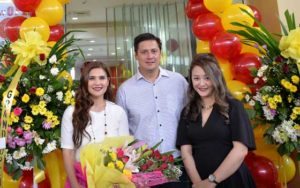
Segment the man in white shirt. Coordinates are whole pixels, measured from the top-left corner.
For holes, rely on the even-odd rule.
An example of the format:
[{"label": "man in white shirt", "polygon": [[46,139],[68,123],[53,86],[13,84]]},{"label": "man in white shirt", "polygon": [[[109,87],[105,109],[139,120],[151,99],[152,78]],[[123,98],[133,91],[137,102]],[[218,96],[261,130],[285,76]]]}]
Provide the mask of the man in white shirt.
[{"label": "man in white shirt", "polygon": [[[159,148],[161,152],[176,150],[175,157],[179,157],[179,153],[175,147],[177,127],[181,111],[185,104],[188,84],[184,77],[177,73],[169,71],[160,67],[159,65],[161,57],[161,40],[157,37],[150,33],[144,33],[137,36],[134,40],[135,57],[139,64],[138,71],[135,75],[123,83],[118,90],[116,102],[125,109],[128,116],[130,133],[136,137],[137,139],[145,141],[150,146],[152,146],[163,140]],[[180,182],[176,183],[168,183],[159,187],[170,187],[174,188],[179,187],[188,187],[183,183]]]}]

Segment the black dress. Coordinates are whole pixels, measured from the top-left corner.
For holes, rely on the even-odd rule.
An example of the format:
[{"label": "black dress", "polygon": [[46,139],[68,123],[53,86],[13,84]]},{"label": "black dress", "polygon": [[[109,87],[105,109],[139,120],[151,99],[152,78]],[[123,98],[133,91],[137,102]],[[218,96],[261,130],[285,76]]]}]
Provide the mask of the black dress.
[{"label": "black dress", "polygon": [[[249,151],[255,149],[255,144],[252,127],[251,128],[250,122],[241,102],[234,99],[228,99],[230,107],[229,112],[229,123],[226,124],[225,117],[220,114],[217,105],[214,106],[210,115],[204,127],[202,127],[202,118],[198,117],[196,121],[194,121],[181,117],[177,133],[177,142],[176,144],[179,149],[181,145],[192,145],[192,150],[197,170],[200,175],[201,179],[205,179],[217,169],[233,147],[232,141],[237,141],[241,142],[248,147]],[[255,187],[255,184],[250,173],[250,172],[243,162],[239,169],[232,175],[218,184],[217,188],[251,188]]]}]

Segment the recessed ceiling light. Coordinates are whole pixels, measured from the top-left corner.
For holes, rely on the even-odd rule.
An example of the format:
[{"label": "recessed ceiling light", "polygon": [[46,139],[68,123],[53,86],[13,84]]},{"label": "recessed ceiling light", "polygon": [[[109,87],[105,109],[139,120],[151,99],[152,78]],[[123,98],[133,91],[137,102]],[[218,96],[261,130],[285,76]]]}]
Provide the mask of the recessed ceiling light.
[{"label": "recessed ceiling light", "polygon": [[112,52],[111,55],[116,55],[116,53],[114,52]]},{"label": "recessed ceiling light", "polygon": [[119,50],[122,48],[120,47],[115,48],[118,50]]},{"label": "recessed ceiling light", "polygon": [[94,62],[98,60],[94,59],[93,59]]},{"label": "recessed ceiling light", "polygon": [[90,52],[89,54],[88,52],[87,56],[91,56]]},{"label": "recessed ceiling light", "polygon": [[73,19],[74,21],[80,19],[77,17],[72,17],[72,21]]},{"label": "recessed ceiling light", "polygon": [[88,42],[92,43],[95,43],[95,40],[91,40]]},{"label": "recessed ceiling light", "polygon": [[88,51],[93,51],[93,48],[88,48]]}]

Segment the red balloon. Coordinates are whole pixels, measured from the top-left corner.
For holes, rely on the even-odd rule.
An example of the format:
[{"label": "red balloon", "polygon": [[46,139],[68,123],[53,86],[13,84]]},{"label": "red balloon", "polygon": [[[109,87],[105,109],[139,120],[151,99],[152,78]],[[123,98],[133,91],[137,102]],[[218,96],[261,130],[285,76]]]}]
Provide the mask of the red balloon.
[{"label": "red balloon", "polygon": [[26,17],[20,16],[15,16],[17,17],[13,17],[8,20],[4,28],[5,33],[7,38],[12,42],[16,41],[19,37],[19,33],[20,27],[24,20],[26,20]]},{"label": "red balloon", "polygon": [[223,31],[221,20],[219,17],[212,13],[209,13],[198,16],[195,20],[194,19],[192,26],[193,32],[197,38],[198,38],[201,40],[208,41],[212,39],[215,35],[217,33],[221,31]]},{"label": "red balloon", "polygon": [[20,180],[19,188],[28,188],[33,187],[33,170],[23,170],[21,179]]},{"label": "red balloon", "polygon": [[261,61],[259,56],[255,54],[249,53],[243,53],[238,56],[231,61],[233,64],[232,68],[233,70],[234,79],[238,80],[247,84],[251,84],[255,83],[253,81],[254,77],[251,74],[251,73],[250,69],[252,68],[259,69],[261,66]]},{"label": "red balloon", "polygon": [[168,51],[173,52],[177,50],[179,46],[179,45],[177,41],[178,40],[176,40],[172,38],[171,38],[169,39],[168,39],[166,43],[166,47]]},{"label": "red balloon", "polygon": [[[252,10],[254,14],[254,16],[257,20],[261,22],[262,20],[262,16],[260,12],[257,8],[252,5],[248,5]],[[254,21],[253,27],[254,26],[258,26]]]},{"label": "red balloon", "polygon": [[189,2],[194,3],[204,2],[202,1],[204,0],[189,0]]},{"label": "red balloon", "polygon": [[40,4],[41,0],[13,0],[14,5],[20,10],[24,12],[31,12],[35,11],[35,10],[38,6]]},{"label": "red balloon", "polygon": [[227,59],[229,60],[240,54],[242,47],[242,45],[238,36],[234,34],[226,32],[218,32],[213,38],[210,44],[210,49],[213,54],[220,58]]},{"label": "red balloon", "polygon": [[278,185],[277,178],[278,180],[278,173],[276,168],[273,162],[267,158],[262,156],[256,155],[252,156],[252,157],[247,159],[247,157],[246,156],[245,162],[251,173],[253,177],[257,187],[262,188],[266,188],[277,187]]},{"label": "red balloon", "polygon": [[50,26],[50,35],[48,41],[58,41],[64,34],[64,27],[61,25],[53,25],[55,26]]},{"label": "red balloon", "polygon": [[198,17],[199,15],[211,12],[204,6],[204,5],[202,1],[197,2],[193,3],[190,1],[189,1],[186,6],[185,8],[185,12],[188,18],[190,19],[194,19]]},{"label": "red balloon", "polygon": [[4,29],[6,24],[9,20],[11,18],[7,18],[3,19],[0,23],[0,37],[2,38],[6,38],[5,30]]}]

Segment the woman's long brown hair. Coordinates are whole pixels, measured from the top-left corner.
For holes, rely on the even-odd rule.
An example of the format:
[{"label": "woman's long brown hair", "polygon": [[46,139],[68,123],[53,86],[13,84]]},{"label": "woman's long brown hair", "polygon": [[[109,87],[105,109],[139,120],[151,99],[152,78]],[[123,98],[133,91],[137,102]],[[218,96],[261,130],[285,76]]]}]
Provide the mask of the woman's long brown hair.
[{"label": "woman's long brown hair", "polygon": [[108,100],[112,100],[111,78],[108,68],[101,62],[91,62],[87,61],[89,62],[85,62],[81,68],[81,75],[80,80],[79,87],[76,92],[75,97],[75,109],[73,113],[73,117],[72,121],[74,129],[72,139],[73,137],[74,147],[79,148],[82,142],[82,139],[84,135],[89,136],[87,137],[91,138],[89,134],[85,130],[88,124],[88,123],[91,119],[89,112],[89,111],[93,104],[94,104],[90,94],[88,91],[88,86],[89,74],[92,69],[99,68],[103,69],[107,75],[107,77],[109,80],[109,84],[107,88],[107,90],[104,95],[104,99]]},{"label": "woman's long brown hair", "polygon": [[229,116],[228,114],[229,110],[229,105],[226,98],[232,98],[232,97],[227,88],[226,83],[220,68],[216,59],[212,54],[206,53],[201,54],[197,54],[193,59],[190,67],[189,74],[189,78],[188,99],[188,103],[185,109],[184,114],[184,118],[188,116],[191,120],[195,121],[201,113],[202,107],[202,100],[198,93],[197,93],[193,87],[192,78],[192,70],[197,66],[201,67],[212,82],[214,98],[215,98],[215,104],[217,104],[219,108],[219,112],[228,120]]}]

